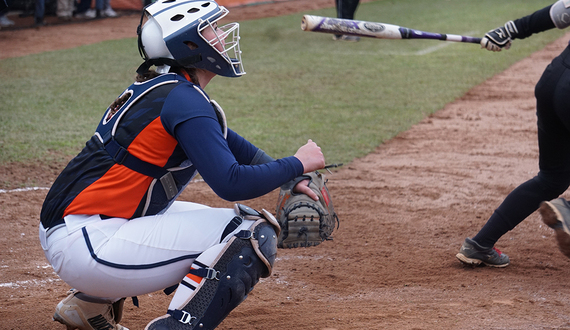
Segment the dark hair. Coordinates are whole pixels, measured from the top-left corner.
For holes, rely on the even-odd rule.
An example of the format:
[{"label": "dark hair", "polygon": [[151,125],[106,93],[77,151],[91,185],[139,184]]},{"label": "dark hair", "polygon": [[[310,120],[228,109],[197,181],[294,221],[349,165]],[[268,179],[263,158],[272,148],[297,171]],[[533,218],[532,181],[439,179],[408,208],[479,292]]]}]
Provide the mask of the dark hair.
[{"label": "dark hair", "polygon": [[[171,66],[170,71],[181,75],[183,75],[184,70],[187,73],[190,78],[192,83],[199,85],[199,80],[197,75],[196,74],[196,69],[194,68],[172,67]],[[137,74],[135,78],[136,83],[137,82],[143,82],[151,79],[156,77],[160,75],[161,74],[154,70],[150,70],[142,74]]]},{"label": "dark hair", "polygon": [[151,79],[156,77],[160,75],[159,73],[154,70],[150,70],[142,74],[137,74],[135,78],[135,81],[138,82],[143,82]]},{"label": "dark hair", "polygon": [[132,95],[132,93],[125,93],[125,94],[119,97],[110,105],[108,109],[110,110],[107,116],[107,120],[110,120],[111,117],[118,112],[118,111],[129,99]]}]

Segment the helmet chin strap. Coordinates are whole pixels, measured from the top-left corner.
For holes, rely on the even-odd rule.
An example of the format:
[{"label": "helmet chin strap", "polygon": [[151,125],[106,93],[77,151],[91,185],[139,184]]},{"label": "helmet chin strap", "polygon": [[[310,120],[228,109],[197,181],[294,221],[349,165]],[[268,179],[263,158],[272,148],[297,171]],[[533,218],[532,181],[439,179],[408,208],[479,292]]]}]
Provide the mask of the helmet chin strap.
[{"label": "helmet chin strap", "polygon": [[164,64],[156,67],[156,71],[161,74],[164,74],[169,72],[171,66],[169,65]]},{"label": "helmet chin strap", "polygon": [[139,53],[142,58],[145,59],[147,58],[146,54],[143,47],[142,42],[141,36],[142,30],[143,21],[145,16],[145,10],[143,9],[141,16],[141,18],[139,24],[137,28],[137,41]]},{"label": "helmet chin strap", "polygon": [[[150,67],[156,66],[156,71],[160,73],[168,73],[171,66],[179,66],[179,63],[175,60],[168,58],[157,58],[155,59],[146,59],[139,67],[136,71],[139,74],[144,74],[149,71]],[[167,70],[163,72],[158,70]]]},{"label": "helmet chin strap", "polygon": [[142,38],[141,38],[143,22],[145,15],[145,10],[143,10],[141,16],[139,24],[137,28],[137,32],[138,40],[137,39],[139,53],[144,61],[139,67],[136,72],[139,74],[143,74],[149,71],[150,67],[154,65],[156,66],[156,71],[161,74],[168,73],[171,66],[178,63],[174,60],[166,58],[152,59],[148,59],[148,56],[145,51],[142,42]]},{"label": "helmet chin strap", "polygon": [[[168,73],[171,66],[180,66],[182,67],[189,66],[197,62],[202,59],[201,53],[196,55],[190,56],[180,60],[176,60],[169,58],[159,58],[147,59],[146,57],[142,57],[146,60],[139,67],[136,72],[139,74],[143,74],[149,71],[150,67],[154,65],[157,67],[157,72],[162,73]],[[165,68],[166,72],[161,72],[159,71],[161,67]]]}]

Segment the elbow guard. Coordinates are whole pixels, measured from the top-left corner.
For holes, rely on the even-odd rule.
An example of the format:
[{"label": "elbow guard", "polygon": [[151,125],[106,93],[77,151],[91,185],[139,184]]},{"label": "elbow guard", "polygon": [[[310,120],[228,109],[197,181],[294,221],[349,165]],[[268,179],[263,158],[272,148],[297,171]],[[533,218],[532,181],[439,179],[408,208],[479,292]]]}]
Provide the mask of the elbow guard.
[{"label": "elbow guard", "polygon": [[555,26],[559,29],[563,29],[570,26],[570,0],[559,0],[551,6],[550,11],[550,16]]}]

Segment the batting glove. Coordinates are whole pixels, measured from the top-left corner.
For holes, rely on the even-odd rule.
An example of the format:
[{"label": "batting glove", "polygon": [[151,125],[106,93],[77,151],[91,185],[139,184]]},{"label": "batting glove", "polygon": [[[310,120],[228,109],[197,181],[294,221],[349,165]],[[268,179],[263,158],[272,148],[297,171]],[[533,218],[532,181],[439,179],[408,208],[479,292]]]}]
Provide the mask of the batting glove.
[{"label": "batting glove", "polygon": [[501,51],[503,48],[508,50],[511,45],[512,39],[514,39],[518,33],[516,26],[513,21],[508,21],[505,25],[489,31],[485,35],[481,41],[481,47],[486,49],[490,51],[497,52]]}]

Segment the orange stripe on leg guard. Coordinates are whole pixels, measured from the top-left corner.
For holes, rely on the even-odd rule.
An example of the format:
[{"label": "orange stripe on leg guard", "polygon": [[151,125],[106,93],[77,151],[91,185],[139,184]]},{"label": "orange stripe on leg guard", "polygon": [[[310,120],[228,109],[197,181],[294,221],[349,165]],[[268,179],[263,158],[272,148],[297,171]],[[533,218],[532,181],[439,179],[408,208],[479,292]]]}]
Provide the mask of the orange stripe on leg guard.
[{"label": "orange stripe on leg guard", "polygon": [[[188,278],[193,281],[197,283],[200,283],[202,281],[203,277],[200,277],[196,275],[189,273],[185,276]],[[194,269],[196,268],[192,268],[190,269]]]}]

